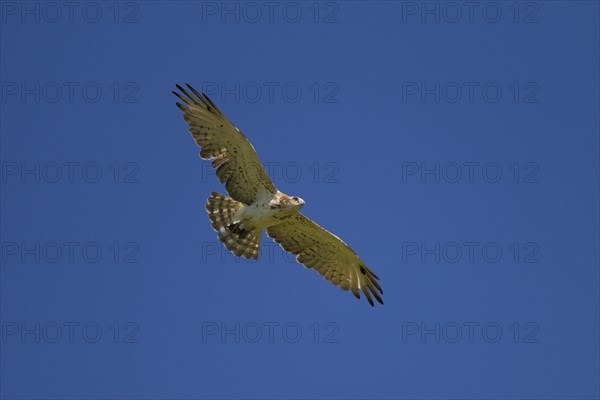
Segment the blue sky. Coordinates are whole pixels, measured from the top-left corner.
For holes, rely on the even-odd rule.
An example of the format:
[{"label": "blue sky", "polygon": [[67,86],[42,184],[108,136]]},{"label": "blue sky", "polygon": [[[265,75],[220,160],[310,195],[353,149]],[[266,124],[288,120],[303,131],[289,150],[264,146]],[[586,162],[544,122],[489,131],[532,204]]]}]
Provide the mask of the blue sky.
[{"label": "blue sky", "polygon": [[[160,1],[55,3],[2,1],[0,5],[1,91],[1,320],[0,393],[3,398],[582,398],[599,398],[599,111],[599,5],[595,1],[483,2],[168,2]],[[210,191],[224,192],[206,161],[201,160],[171,93],[175,83],[187,82],[204,91],[249,138],[281,191],[305,199],[304,213],[345,240],[381,279],[386,305],[373,308],[300,266],[265,237],[258,262],[240,261],[221,248],[203,208]]]}]

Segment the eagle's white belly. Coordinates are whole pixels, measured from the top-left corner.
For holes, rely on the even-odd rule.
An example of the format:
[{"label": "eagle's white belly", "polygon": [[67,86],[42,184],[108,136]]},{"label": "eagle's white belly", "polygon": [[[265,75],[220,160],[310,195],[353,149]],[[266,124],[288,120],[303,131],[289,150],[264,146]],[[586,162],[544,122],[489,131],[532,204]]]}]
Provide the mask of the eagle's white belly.
[{"label": "eagle's white belly", "polygon": [[279,192],[274,196],[260,199],[256,202],[242,207],[235,213],[235,220],[240,222],[241,228],[248,230],[257,229],[264,229],[281,223],[283,219],[290,216],[299,211],[299,207],[279,207],[280,197],[285,195]]},{"label": "eagle's white belly", "polygon": [[235,219],[241,223],[243,229],[263,229],[281,222],[276,217],[277,213],[272,209],[270,203],[262,204],[252,204],[244,206],[237,211]]}]

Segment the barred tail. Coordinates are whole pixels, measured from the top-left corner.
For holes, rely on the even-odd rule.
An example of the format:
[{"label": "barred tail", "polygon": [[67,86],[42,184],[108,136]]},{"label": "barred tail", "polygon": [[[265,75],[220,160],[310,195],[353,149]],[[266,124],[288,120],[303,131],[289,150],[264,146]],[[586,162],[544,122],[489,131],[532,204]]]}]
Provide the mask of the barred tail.
[{"label": "barred tail", "polygon": [[245,205],[236,201],[229,197],[213,192],[212,192],[206,205],[206,209],[213,228],[217,231],[219,240],[224,243],[225,247],[234,254],[249,259],[257,259],[259,255],[259,249],[262,236],[262,230],[245,230],[240,226],[240,222],[235,220],[235,213]]}]

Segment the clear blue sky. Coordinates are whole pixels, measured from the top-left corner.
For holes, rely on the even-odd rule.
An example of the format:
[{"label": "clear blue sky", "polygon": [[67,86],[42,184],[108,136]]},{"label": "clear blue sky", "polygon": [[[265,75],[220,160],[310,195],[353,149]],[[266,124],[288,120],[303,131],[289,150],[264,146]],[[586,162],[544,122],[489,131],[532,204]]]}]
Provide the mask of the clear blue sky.
[{"label": "clear blue sky", "polygon": [[[5,398],[599,398],[599,47],[599,7],[596,1],[482,2],[340,2],[258,3],[164,1],[55,3],[2,1],[0,5],[1,91],[1,397]],[[372,308],[295,263],[265,237],[259,262],[236,261],[217,241],[203,207],[211,191],[225,193],[189,135],[170,90],[185,81],[203,90],[250,139],[282,191],[305,199],[304,213],[343,238],[380,277],[385,305]]]}]

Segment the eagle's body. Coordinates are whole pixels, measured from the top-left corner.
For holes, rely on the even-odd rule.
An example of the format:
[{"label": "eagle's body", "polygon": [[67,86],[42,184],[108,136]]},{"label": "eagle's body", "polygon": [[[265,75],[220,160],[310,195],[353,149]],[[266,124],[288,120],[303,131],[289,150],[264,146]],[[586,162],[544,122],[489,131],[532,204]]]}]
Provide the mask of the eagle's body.
[{"label": "eagle's body", "polygon": [[378,277],[359,259],[355,252],[338,237],[318,225],[299,212],[305,202],[299,197],[286,195],[277,189],[267,174],[250,142],[218,109],[206,96],[199,93],[188,85],[190,92],[178,85],[176,86],[182,93],[172,92],[186,104],[176,103],[184,113],[184,119],[189,125],[191,134],[201,148],[200,157],[211,160],[217,176],[224,185],[231,197],[213,192],[209,198],[206,207],[213,228],[227,249],[236,255],[251,259],[258,259],[260,252],[260,244],[263,230],[285,250],[296,255],[297,261],[318,272],[326,279],[346,290],[351,290],[358,299],[362,290],[369,303],[373,306],[372,296],[383,305],[380,295],[383,291],[377,281]]},{"label": "eagle's body", "polygon": [[242,229],[264,229],[279,224],[285,218],[299,212],[300,208],[304,205],[304,201],[296,196],[292,197],[278,191],[274,196],[270,196],[266,198],[260,199],[253,203],[248,205],[242,206],[235,215],[235,219],[240,221]]}]

